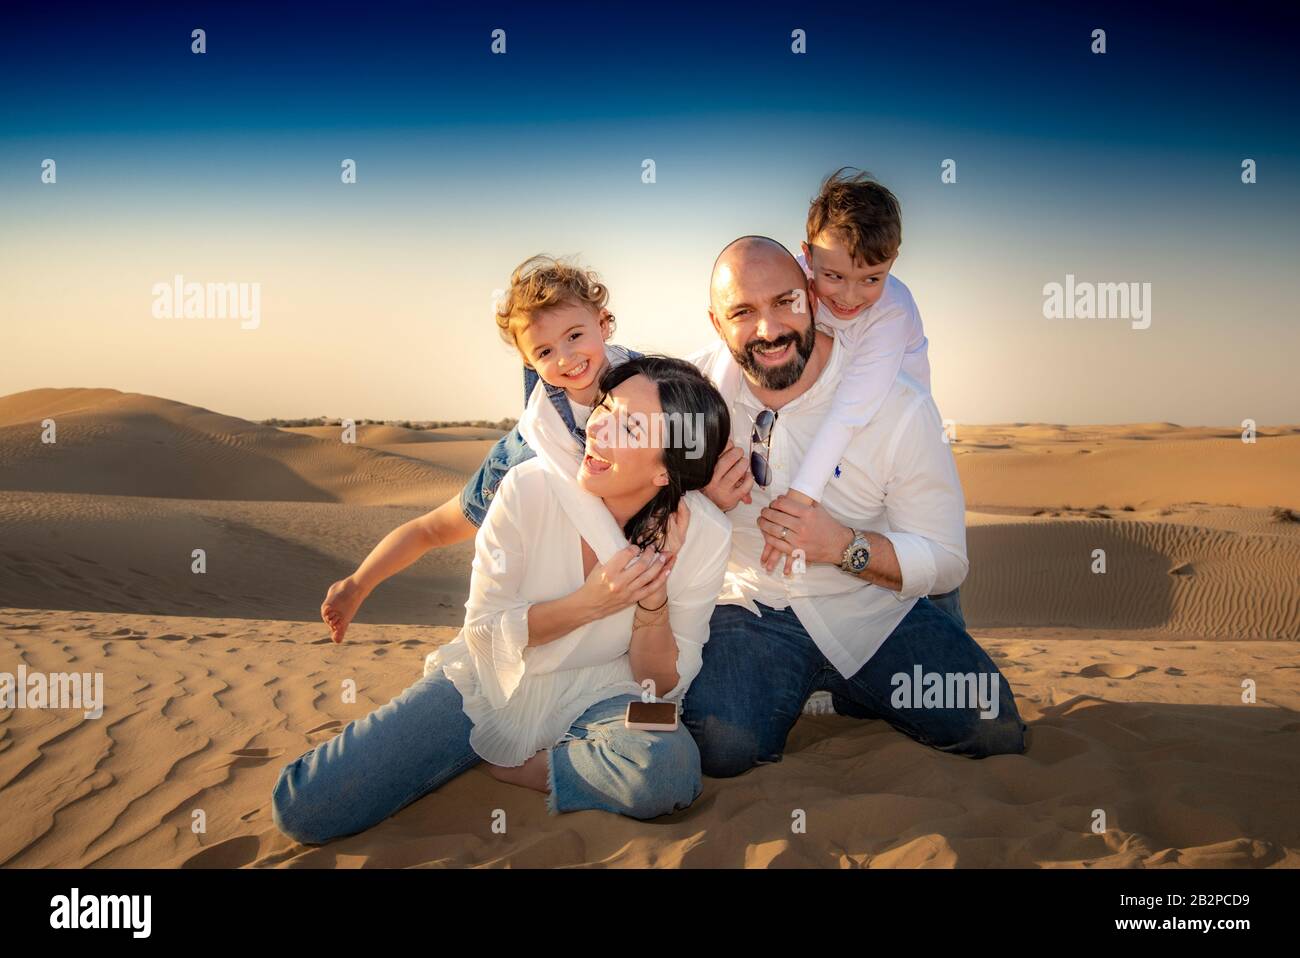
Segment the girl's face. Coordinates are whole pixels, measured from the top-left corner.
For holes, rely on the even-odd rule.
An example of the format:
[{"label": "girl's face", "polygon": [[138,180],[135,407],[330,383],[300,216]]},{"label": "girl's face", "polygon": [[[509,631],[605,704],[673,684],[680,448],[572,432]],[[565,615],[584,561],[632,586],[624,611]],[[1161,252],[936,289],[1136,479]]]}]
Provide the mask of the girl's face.
[{"label": "girl's face", "polygon": [[534,368],[542,380],[550,385],[563,388],[571,393],[581,393],[595,388],[606,367],[605,340],[608,333],[608,321],[591,306],[583,303],[564,303],[547,309],[531,317],[528,323],[516,334],[516,344],[525,362]]},{"label": "girl's face", "polygon": [[662,428],[662,410],[656,385],[645,376],[637,374],[617,385],[594,409],[587,425],[587,440],[582,463],[577,477],[579,485],[587,491],[606,500],[613,498],[650,499],[659,488],[668,484],[668,473],[664,463],[662,443],[667,431]]}]

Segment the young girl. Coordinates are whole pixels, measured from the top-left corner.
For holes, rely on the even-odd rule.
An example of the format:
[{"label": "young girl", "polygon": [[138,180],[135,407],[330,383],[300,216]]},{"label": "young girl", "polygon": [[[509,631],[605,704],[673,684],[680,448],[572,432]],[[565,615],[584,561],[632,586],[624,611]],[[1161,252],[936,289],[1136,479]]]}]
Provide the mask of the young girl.
[{"label": "young girl", "polygon": [[[541,254],[527,259],[513,271],[507,292],[494,314],[499,333],[506,342],[517,349],[524,363],[525,405],[540,377],[548,398],[573,438],[575,453],[585,442],[585,426],[604,371],[640,354],[607,342],[615,327],[615,318],[607,307],[609,291],[592,272]],[[418,560],[431,549],[457,544],[474,536],[505,475],[513,467],[534,455],[516,427],[494,444],[479,469],[457,497],[394,530],[375,547],[353,574],[330,585],[320,613],[336,643],[342,641],[362,602],[383,581]]]}]

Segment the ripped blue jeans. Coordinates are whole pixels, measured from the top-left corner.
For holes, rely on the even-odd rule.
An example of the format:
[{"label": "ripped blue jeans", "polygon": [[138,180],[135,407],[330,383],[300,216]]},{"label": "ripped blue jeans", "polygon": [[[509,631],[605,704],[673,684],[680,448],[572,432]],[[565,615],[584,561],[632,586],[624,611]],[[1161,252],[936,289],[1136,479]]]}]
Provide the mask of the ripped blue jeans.
[{"label": "ripped blue jeans", "polygon": [[[283,833],[304,844],[318,844],[366,830],[481,762],[468,743],[472,722],[463,712],[461,694],[439,669],[415,682],[400,695],[284,767],[273,790],[273,822]],[[602,810],[647,820],[689,806],[702,791],[700,756],[693,738],[682,724],[674,733],[633,730],[624,727],[626,705],[637,697],[621,695],[596,703],[574,722],[563,740],[550,749],[550,792],[546,801],[551,814],[591,809]]]}]

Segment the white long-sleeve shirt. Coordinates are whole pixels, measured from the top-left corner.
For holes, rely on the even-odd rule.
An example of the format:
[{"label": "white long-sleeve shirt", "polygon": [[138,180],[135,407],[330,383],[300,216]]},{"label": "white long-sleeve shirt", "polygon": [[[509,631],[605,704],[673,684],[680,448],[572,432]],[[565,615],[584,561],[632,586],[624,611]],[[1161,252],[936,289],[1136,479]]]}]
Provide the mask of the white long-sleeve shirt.
[{"label": "white long-sleeve shirt", "polygon": [[[900,370],[927,390],[931,390],[927,340],[915,301],[904,283],[890,273],[880,300],[857,316],[846,320],[835,316],[824,303],[818,302],[816,322],[832,332],[838,332],[848,352],[843,378],[822,425],[790,486],[819,501],[855,431],[862,428],[877,414]],[[806,274],[810,270],[803,256],[797,258]]]},{"label": "white long-sleeve shirt", "polygon": [[[784,559],[770,575],[762,567],[763,536],[756,523],[760,511],[788,489],[842,383],[849,351],[838,333],[827,363],[812,387],[777,411],[769,446],[772,478],[767,488],[753,485],[750,505],[740,501],[728,514],[733,527],[731,555],[719,604],[742,604],[758,615],[757,601],[776,609],[792,608],[811,638],[841,674],[849,678],[866,663],[921,596],[949,591],[960,585],[967,572],[964,498],[952,451],[942,438],[942,419],[928,391],[905,373],[896,374],[875,416],[851,437],[834,476],[826,485],[821,504],[837,521],[858,530],[879,532],[892,542],[902,575],[901,589],[896,593],[841,570],[836,564],[806,562],[806,572],[784,576]],[[724,343],[719,342],[689,358],[716,384],[732,410],[732,441],[749,453],[755,419],[765,407],[755,396]]]},{"label": "white long-sleeve shirt", "polygon": [[[634,607],[592,622],[548,643],[529,648],[528,611],[532,604],[570,595],[585,583],[580,540],[586,540],[602,564],[629,544],[605,504],[576,484],[581,453],[539,382],[520,423],[520,431],[538,456],[513,467],[501,482],[477,534],[465,623],[457,638],[426,657],[425,675],[440,667],[462,694],[465,714],[474,722],[469,744],[481,758],[500,766],[516,766],[561,740],[574,721],[593,704],[619,694],[642,694],[629,662]],[[658,698],[679,702],[701,667],[701,650],[709,635],[709,622],[731,550],[730,520],[701,493],[693,491],[684,495],[690,514],[684,542],[668,582],[669,621],[677,646],[678,685]]]}]

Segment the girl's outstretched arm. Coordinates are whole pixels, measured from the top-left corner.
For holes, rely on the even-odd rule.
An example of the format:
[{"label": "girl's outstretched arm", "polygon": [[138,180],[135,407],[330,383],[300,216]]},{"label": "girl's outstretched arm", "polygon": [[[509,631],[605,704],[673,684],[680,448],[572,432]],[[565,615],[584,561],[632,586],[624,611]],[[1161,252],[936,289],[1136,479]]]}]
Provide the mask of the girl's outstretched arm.
[{"label": "girl's outstretched arm", "polygon": [[473,538],[477,529],[464,515],[457,495],[437,508],[398,527],[377,544],[353,574],[332,584],[321,607],[321,618],[330,627],[332,640],[337,643],[342,641],[350,624],[362,603],[381,582],[412,564],[431,549],[449,546]]}]

